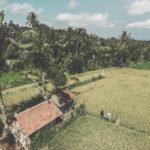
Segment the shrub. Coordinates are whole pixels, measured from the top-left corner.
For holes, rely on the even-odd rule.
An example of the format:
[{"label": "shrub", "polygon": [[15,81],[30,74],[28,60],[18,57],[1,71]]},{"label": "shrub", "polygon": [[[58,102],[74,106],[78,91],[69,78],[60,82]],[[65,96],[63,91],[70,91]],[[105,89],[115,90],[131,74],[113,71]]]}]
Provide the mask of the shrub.
[{"label": "shrub", "polygon": [[80,86],[87,84],[91,82],[92,82],[105,78],[104,76],[100,75],[96,76],[98,77],[93,77],[90,79],[82,81],[76,82],[75,83],[68,86],[68,88],[72,89],[77,87]]},{"label": "shrub", "polygon": [[23,70],[24,66],[24,63],[22,61],[18,60],[12,60],[10,66],[10,70],[19,71],[19,70]]},{"label": "shrub", "polygon": [[51,125],[47,125],[47,126],[39,130],[38,132],[31,136],[31,142],[30,149],[35,150],[36,150],[40,149],[46,145],[49,141],[50,140],[54,137],[56,133],[55,133],[56,131],[57,130],[53,129]]},{"label": "shrub", "polygon": [[15,144],[15,140],[14,136],[11,132],[7,132],[7,137],[6,137],[8,144],[12,145]]},{"label": "shrub", "polygon": [[67,82],[67,78],[63,71],[59,71],[56,75],[54,79],[53,78],[54,82],[54,83],[56,87],[65,85]]},{"label": "shrub", "polygon": [[150,70],[150,62],[146,62],[144,63],[143,63],[132,65],[129,66],[134,69],[146,70]]},{"label": "shrub", "polygon": [[78,116],[82,116],[86,114],[86,108],[84,103],[82,103],[76,107],[76,113]]},{"label": "shrub", "polygon": [[30,82],[30,81],[22,77],[20,73],[18,72],[7,72],[9,73],[5,73],[1,76],[0,81],[0,83],[2,87],[2,89],[4,89],[18,86],[26,84]]},{"label": "shrub", "polygon": [[38,77],[40,74],[39,70],[35,69],[32,69],[31,72],[31,74]]},{"label": "shrub", "polygon": [[9,44],[7,47],[6,51],[7,57],[7,59],[16,59],[18,57],[17,54],[18,56],[17,51],[18,51],[16,46],[12,44]]}]

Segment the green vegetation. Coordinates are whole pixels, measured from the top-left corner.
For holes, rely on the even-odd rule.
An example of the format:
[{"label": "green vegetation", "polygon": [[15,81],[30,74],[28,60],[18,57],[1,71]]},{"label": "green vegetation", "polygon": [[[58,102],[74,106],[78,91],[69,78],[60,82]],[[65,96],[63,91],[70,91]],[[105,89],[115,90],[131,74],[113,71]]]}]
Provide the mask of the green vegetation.
[{"label": "green vegetation", "polygon": [[[6,106],[11,107],[18,105],[18,106],[22,104],[20,103],[28,103],[32,98],[37,97],[40,93],[36,87],[35,84],[28,84],[26,85],[25,85],[8,89],[4,90],[3,89],[3,93],[4,101]],[[69,81],[70,84],[68,85],[70,88],[74,88],[82,85],[85,85],[91,82],[99,80],[104,78],[103,76],[99,75],[101,73],[97,73],[94,71],[90,71],[92,72],[89,72],[85,74],[79,74],[78,77],[80,80],[80,82],[78,83],[74,83],[74,81]],[[49,84],[47,90],[48,88],[50,92],[52,90],[52,86],[53,85]],[[98,76],[95,76],[96,75]],[[84,80],[85,79],[87,80]]]},{"label": "green vegetation", "polygon": [[104,76],[100,75],[96,76],[98,77],[93,77],[90,79],[85,80],[77,82],[74,83],[69,85],[68,87],[71,89],[76,88],[76,87],[85,85],[91,82],[92,82],[105,78]]},{"label": "green vegetation", "polygon": [[54,137],[57,131],[56,132],[56,128],[55,130],[51,125],[49,125],[43,128],[39,131],[33,135],[32,134],[31,141],[31,148],[29,149],[34,150],[41,149],[43,147]]},{"label": "green vegetation", "polygon": [[[111,69],[105,69],[104,72],[105,79],[101,80],[97,80],[94,82],[90,82],[82,86],[78,86],[72,90],[73,92],[78,93],[77,102],[84,101],[88,112],[89,116],[85,118],[81,118],[77,121],[69,125],[63,130],[57,133],[46,142],[51,149],[56,150],[60,148],[63,149],[68,149],[81,148],[85,147],[85,150],[89,145],[86,143],[89,143],[93,150],[101,146],[104,150],[112,147],[116,150],[122,146],[124,150],[129,149],[138,150],[143,149],[147,150],[150,146],[148,141],[149,141],[150,130],[149,126],[150,122],[149,115],[149,102],[150,76],[149,71],[143,71],[126,68],[122,69],[114,68]],[[33,83],[32,85],[27,85],[10,89],[4,90],[4,98],[8,106],[12,106],[26,101],[30,101],[31,97],[34,97],[39,94],[39,93]],[[101,122],[98,117],[101,109],[105,109],[105,115],[108,111],[112,111],[112,117],[115,118],[119,115],[121,118],[121,127],[117,128],[112,124],[105,122]],[[81,81],[84,82],[85,79],[88,80],[97,75],[102,74],[103,70],[98,70],[80,74],[76,77]],[[43,143],[40,144],[43,145]]]},{"label": "green vegetation", "polygon": [[145,62],[147,63],[143,63],[132,65],[131,68],[143,70],[150,70],[150,62]]},{"label": "green vegetation", "polygon": [[[150,148],[150,112],[149,108],[150,104],[150,96],[149,92],[150,86],[150,72],[124,68],[132,63],[141,63],[150,61],[150,41],[139,41],[131,38],[127,31],[123,31],[119,38],[113,38],[105,39],[93,34],[88,34],[86,30],[82,28],[74,29],[70,27],[66,29],[55,29],[41,23],[34,12],[30,12],[27,17],[27,26],[23,27],[16,25],[12,20],[8,23],[4,23],[4,13],[2,10],[0,13],[0,85],[0,106],[4,117],[7,118],[7,109],[5,109],[4,105],[11,109],[18,111],[17,105],[22,110],[33,104],[31,101],[40,94],[47,100],[50,96],[50,92],[55,90],[59,86],[64,87],[67,83],[67,78],[65,72],[69,74],[76,74],[81,73],[77,76],[80,82],[71,84],[69,88],[74,88],[72,91],[78,95],[76,99],[77,103],[85,101],[86,110],[89,115],[76,121],[76,122],[69,125],[62,131],[57,133],[52,140],[48,141],[48,149],[58,150],[60,149],[64,150],[89,149],[101,149],[106,150],[110,149],[141,150],[146,150]],[[22,71],[36,70],[38,73],[39,84],[36,85],[40,88],[40,93],[37,89],[33,78],[31,79],[35,84],[24,85],[24,86],[3,90],[2,89],[24,84],[28,81],[23,78],[20,73],[14,72],[15,70]],[[103,108],[106,114],[109,110],[112,114],[112,118],[121,117],[121,127],[115,129],[114,124],[106,122],[101,122],[98,118],[100,112]],[[145,69],[149,70],[150,66],[149,62],[144,64],[138,64],[132,68],[141,69]],[[106,69],[105,72],[101,70],[86,73],[82,73],[91,70],[110,67],[121,67],[125,69]],[[101,81],[102,76],[97,76],[103,73],[106,78]],[[6,129],[8,120],[3,119]],[[40,143],[43,147],[43,142],[41,138]],[[11,72],[7,73],[10,69],[13,72]],[[29,78],[29,75],[25,75]],[[48,86],[50,90],[48,91]]]},{"label": "green vegetation", "polygon": [[[45,24],[40,23],[37,16],[34,12],[30,12],[27,17],[27,25],[28,26],[24,27],[17,25],[12,21],[4,24],[4,12],[1,12],[1,24],[0,43],[3,43],[0,45],[1,63],[5,72],[7,69],[19,70],[23,70],[36,68],[43,72],[47,74],[47,78],[50,78],[53,82],[53,77],[48,76],[50,72],[59,74],[65,71],[69,73],[74,74],[96,69],[110,67],[121,67],[128,66],[132,63],[141,63],[146,61],[150,61],[150,41],[140,41],[133,39],[127,31],[123,31],[118,38],[114,37],[106,39],[93,34],[88,34],[86,30],[82,28],[75,28],[69,27],[66,29],[55,29],[50,27]],[[14,67],[6,64],[6,60],[17,60],[17,65],[16,63]]]},{"label": "green vegetation", "polygon": [[85,104],[87,109],[90,114],[94,115],[99,116],[100,110],[104,109],[106,113],[110,111],[115,119],[118,115],[121,117],[122,121],[122,125],[135,130],[139,132],[145,132],[149,134],[150,134],[150,125],[149,127],[150,121],[149,114],[150,112],[149,107],[150,103],[149,99],[150,99],[149,91],[150,87],[150,75],[149,71],[144,71],[129,69],[116,69],[107,71],[105,71],[105,79],[97,81],[95,84],[91,83],[85,86],[79,87],[73,90],[73,91],[81,94],[77,97],[77,101],[85,101]]},{"label": "green vegetation", "polygon": [[37,132],[32,135],[31,138],[31,145],[30,149],[32,150],[36,150],[41,149],[46,146],[49,142],[51,140],[59,133],[64,130],[67,126],[69,126],[70,123],[74,123],[81,115],[84,116],[85,116],[86,112],[84,103],[80,103],[82,104],[75,105],[71,108],[70,112],[66,114],[66,115],[63,122],[60,124],[56,124],[58,123],[54,122],[51,124],[47,125],[43,128]]},{"label": "green vegetation", "polygon": [[19,105],[23,102],[25,102],[29,101],[34,97],[38,96],[40,93],[37,88],[36,88],[34,84],[28,84],[26,85],[17,87],[9,89],[4,90],[3,93],[3,97],[5,105],[9,107],[13,107],[15,105]]},{"label": "green vegetation", "polygon": [[30,82],[26,79],[21,76],[20,72],[15,72],[11,71],[13,72],[4,73],[1,77],[0,80],[0,84],[3,89],[8,88],[15,87],[21,85],[23,85]]},{"label": "green vegetation", "polygon": [[[145,150],[149,149],[150,145],[149,141],[150,137],[150,120],[149,116],[150,110],[149,111],[150,100],[149,92],[150,86],[150,72],[125,68],[123,69],[111,69],[105,70],[105,79],[96,81],[95,83],[91,82],[88,84],[73,89],[73,92],[78,93],[76,100],[78,102],[85,101],[86,109],[89,115],[85,118],[81,118],[76,122],[71,124],[64,130],[56,134],[53,139],[49,141],[48,145],[46,147],[50,148],[53,150],[64,149],[68,149],[72,150],[77,149],[88,149],[89,147],[93,150],[101,148],[103,150],[112,149],[116,150],[120,149],[127,150],[141,150],[141,149]],[[110,123],[106,121],[102,122],[99,117],[101,109],[104,109],[106,117],[108,111],[110,111],[114,120],[119,116],[121,117],[121,126],[118,128],[114,126],[114,123]],[[83,78],[89,75],[93,74],[93,72],[82,74]],[[93,71],[98,74],[101,70]]]},{"label": "green vegetation", "polygon": [[86,149],[95,150],[99,149],[104,150],[112,149],[115,150],[121,150],[119,149],[126,150],[148,150],[150,146],[149,137],[147,134],[139,133],[133,130],[123,127],[116,128],[114,125],[108,122],[101,122],[99,118],[91,116],[88,115],[88,116],[80,118],[75,122],[74,122],[69,125],[62,131],[57,133],[49,142],[44,148],[46,149],[57,150],[88,150]]}]

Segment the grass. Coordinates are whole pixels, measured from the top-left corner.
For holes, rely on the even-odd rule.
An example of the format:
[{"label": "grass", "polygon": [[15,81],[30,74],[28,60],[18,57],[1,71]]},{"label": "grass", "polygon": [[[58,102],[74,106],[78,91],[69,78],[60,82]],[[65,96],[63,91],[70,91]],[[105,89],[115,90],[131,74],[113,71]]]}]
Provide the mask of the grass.
[{"label": "grass", "polygon": [[15,105],[19,105],[20,103],[28,101],[34,97],[37,97],[35,96],[39,95],[39,91],[38,90],[35,86],[34,84],[28,84],[30,85],[26,85],[13,88],[9,89],[3,91],[3,95],[4,101],[6,106],[11,107]]},{"label": "grass", "polygon": [[71,89],[81,86],[88,84],[91,82],[93,82],[106,78],[104,76],[100,75],[93,77],[89,79],[77,82],[76,82],[72,84],[67,86],[70,90]]},{"label": "grass", "polygon": [[3,89],[8,88],[14,87],[17,86],[22,85],[28,82],[27,79],[23,78],[21,74],[19,73],[21,72],[9,72],[4,74],[3,74],[0,79],[0,83]]},{"label": "grass", "polygon": [[[94,82],[75,88],[73,91],[78,94],[76,101],[79,102],[84,101],[89,115],[84,118],[80,118],[75,122],[70,124],[63,130],[57,133],[56,134],[53,139],[49,141],[43,150],[49,150],[47,149],[56,150],[79,150],[81,149],[86,150],[90,148],[92,150],[98,150],[96,149],[106,150],[110,149],[117,150],[146,150],[150,149],[150,111],[149,107],[150,105],[150,91],[149,93],[150,85],[150,71],[143,71],[132,69],[123,68],[125,69],[113,69],[105,70],[105,79]],[[106,115],[109,110],[112,114],[113,118],[121,117],[121,125],[119,128],[115,127],[113,123],[110,123],[106,121],[102,122],[99,118],[100,109],[104,109]],[[80,78],[84,79],[84,74],[86,78],[93,75],[99,74],[103,71],[99,70],[99,71],[92,72],[79,75],[79,79]]]},{"label": "grass", "polygon": [[136,65],[131,66],[131,68],[143,70],[150,70],[150,62],[145,62],[147,63],[134,64]]},{"label": "grass", "polygon": [[133,130],[128,129],[124,127],[121,127],[117,128],[112,124],[108,122],[103,122],[98,119],[98,118],[90,116],[85,116],[87,117],[80,118],[74,123],[72,123],[69,125],[62,131],[55,135],[53,139],[42,149],[45,150],[49,150],[47,149],[56,150],[89,150],[87,149],[94,150],[99,150],[97,149],[105,150],[109,150],[107,149],[114,150],[148,150],[150,147],[150,141],[149,143],[150,138],[147,134],[139,133]]},{"label": "grass", "polygon": [[[20,105],[18,104],[24,103],[29,101],[34,97],[35,97],[41,93],[39,91],[33,83],[31,84],[29,84],[21,86],[16,87],[3,90],[3,95],[5,103],[6,106],[11,107],[15,105]],[[99,73],[95,73],[93,70],[93,72],[89,72],[84,74],[79,74],[78,76],[80,81],[84,81],[93,78],[91,77],[96,77],[100,74]],[[50,83],[48,86],[48,87],[49,92],[52,88],[52,86]],[[74,84],[74,81],[69,81],[70,84]],[[85,79],[84,77],[85,75]]]},{"label": "grass", "polygon": [[[48,149],[55,150],[73,150],[88,149],[95,150],[100,149],[105,150],[109,149],[118,150],[146,150],[150,149],[150,108],[149,110],[150,104],[150,71],[146,70],[139,70],[126,68],[122,69],[113,68],[111,69],[107,69],[103,72],[102,70],[87,72],[89,73],[80,74],[77,76],[80,81],[86,80],[92,77],[103,73],[106,78],[105,79],[96,81],[73,89],[73,92],[77,94],[76,101],[79,102],[84,101],[89,115],[84,118],[81,118],[75,122],[70,124],[63,130],[57,133],[47,144],[44,150]],[[14,88],[3,91],[6,104],[10,106],[20,103],[23,101],[29,101],[33,97],[34,97],[40,93],[35,88],[34,84]],[[106,122],[102,122],[98,119],[101,109],[104,109],[106,115],[109,110],[112,114],[112,117],[115,118],[119,115],[121,118],[121,127],[118,128],[114,127],[114,124]]]},{"label": "grass", "polygon": [[149,134],[150,134],[150,116],[149,118],[150,112],[150,108],[149,110],[150,102],[150,91],[149,93],[150,85],[150,72],[148,71],[143,71],[131,69],[115,69],[111,71],[106,71],[105,74],[106,78],[102,80],[96,81],[98,82],[88,84],[87,86],[83,86],[75,89],[74,92],[80,93],[77,99],[78,102],[82,101],[86,101],[85,102],[88,112],[94,115],[99,116],[100,110],[103,108],[106,114],[108,111],[112,112],[113,117],[115,118],[118,116],[120,116],[122,120],[122,124],[128,128],[130,128],[140,132],[145,132]]}]

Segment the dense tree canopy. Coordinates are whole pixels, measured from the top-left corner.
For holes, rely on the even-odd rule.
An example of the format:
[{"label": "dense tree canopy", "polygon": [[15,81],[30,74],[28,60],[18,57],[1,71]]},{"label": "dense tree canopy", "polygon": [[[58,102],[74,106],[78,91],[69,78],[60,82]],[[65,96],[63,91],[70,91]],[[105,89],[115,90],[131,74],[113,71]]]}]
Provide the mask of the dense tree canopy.
[{"label": "dense tree canopy", "polygon": [[[47,69],[55,68],[58,70],[65,71],[69,73],[78,73],[99,68],[113,67],[114,66],[122,67],[130,65],[132,63],[137,63],[146,61],[150,60],[150,41],[139,41],[132,38],[130,34],[125,31],[117,38],[112,37],[107,39],[102,38],[94,34],[88,34],[86,30],[82,28],[75,28],[69,27],[66,29],[55,29],[39,22],[37,15],[33,11],[27,15],[27,26],[21,27],[12,21],[8,23],[4,23],[0,25],[2,29],[1,31],[0,43],[4,43],[0,45],[1,57],[1,65],[5,62],[17,60],[17,65],[11,68],[26,70],[37,68],[44,72],[51,72]],[[3,11],[1,16],[0,20],[3,20],[4,16]],[[12,40],[6,40],[10,38]]]}]

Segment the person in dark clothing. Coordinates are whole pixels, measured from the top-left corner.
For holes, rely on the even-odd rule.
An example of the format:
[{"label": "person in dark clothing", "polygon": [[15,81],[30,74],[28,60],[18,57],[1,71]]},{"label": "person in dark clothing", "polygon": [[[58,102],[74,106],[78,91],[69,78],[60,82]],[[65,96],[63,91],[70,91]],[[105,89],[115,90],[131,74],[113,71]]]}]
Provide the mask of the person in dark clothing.
[{"label": "person in dark clothing", "polygon": [[101,120],[104,120],[104,111],[103,109],[100,113],[100,116]]}]

